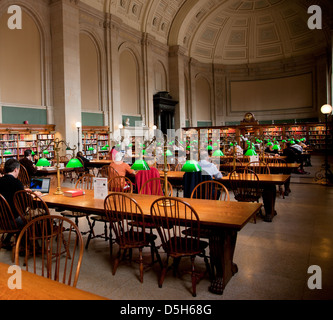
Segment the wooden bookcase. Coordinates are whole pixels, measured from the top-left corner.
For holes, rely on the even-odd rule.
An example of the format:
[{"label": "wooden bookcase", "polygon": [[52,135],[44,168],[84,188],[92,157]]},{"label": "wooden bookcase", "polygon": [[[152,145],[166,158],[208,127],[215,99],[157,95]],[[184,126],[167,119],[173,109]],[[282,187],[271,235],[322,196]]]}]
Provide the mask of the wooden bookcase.
[{"label": "wooden bookcase", "polygon": [[[9,158],[13,158],[20,159],[24,156],[24,152],[27,148],[33,150],[38,157],[42,157],[43,153],[42,152],[54,138],[55,130],[55,125],[36,125],[4,124],[0,124],[0,163],[5,162]],[[52,144],[46,149],[50,152],[49,153],[46,158],[54,159],[54,148]],[[6,155],[4,151],[10,151],[10,154]]]},{"label": "wooden bookcase", "polygon": [[[229,126],[203,127],[196,127],[182,128],[186,131],[187,138],[192,140],[196,139],[195,137],[199,136],[201,141],[206,142],[210,140],[216,140],[216,133],[218,129],[219,131],[220,148],[221,146],[229,144],[230,141],[235,141],[242,146],[242,141],[241,137],[242,135],[251,139],[257,138],[262,139],[272,139],[274,138],[279,141],[290,138],[296,139],[305,138],[307,142],[314,151],[325,151],[325,123],[299,123],[297,124],[272,124],[268,125],[260,124],[244,124]],[[332,153],[333,149],[332,128],[332,123],[328,122],[328,148]]]},{"label": "wooden bookcase", "polygon": [[[106,126],[100,127],[102,126],[82,126],[82,143],[83,147],[82,149],[85,157],[90,160],[95,159],[101,159],[106,158],[110,151],[110,147],[107,148],[107,150],[102,150],[103,146],[110,146],[110,141],[109,128]],[[91,146],[94,150],[90,151],[89,149]]]}]

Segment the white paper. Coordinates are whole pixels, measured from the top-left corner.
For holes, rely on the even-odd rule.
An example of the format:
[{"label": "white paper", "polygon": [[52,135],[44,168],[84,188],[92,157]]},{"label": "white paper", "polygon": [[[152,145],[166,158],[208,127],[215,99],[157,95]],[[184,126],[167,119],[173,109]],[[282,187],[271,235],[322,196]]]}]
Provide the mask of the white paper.
[{"label": "white paper", "polygon": [[94,187],[94,198],[99,199],[105,199],[108,194],[108,185],[107,178],[95,178],[93,179]]},{"label": "white paper", "polygon": [[259,155],[253,155],[255,156],[250,156],[249,159],[250,162],[255,162],[259,161]]}]

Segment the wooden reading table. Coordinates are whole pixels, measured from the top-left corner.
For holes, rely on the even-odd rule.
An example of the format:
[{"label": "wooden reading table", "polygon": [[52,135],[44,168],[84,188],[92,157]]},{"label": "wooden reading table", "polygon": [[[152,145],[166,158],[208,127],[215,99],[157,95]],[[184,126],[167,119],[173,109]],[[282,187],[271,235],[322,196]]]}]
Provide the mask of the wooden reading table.
[{"label": "wooden reading table", "polygon": [[[231,278],[238,270],[237,266],[233,261],[234,252],[236,244],[237,232],[243,228],[246,224],[261,208],[261,204],[257,203],[245,203],[232,201],[226,202],[210,200],[192,199],[183,199],[197,211],[201,224],[210,229],[211,235],[209,239],[209,243],[211,262],[215,269],[215,276],[211,283],[210,289],[213,293],[222,294],[224,288]],[[53,195],[54,190],[50,190],[50,194],[42,197],[49,207],[58,207],[71,210],[75,209],[81,212],[104,215],[104,200],[100,199],[95,199],[93,190],[86,190],[86,194],[82,196],[72,198],[61,195]],[[160,197],[157,196],[132,194],[132,196],[142,209],[144,214],[150,218],[150,208],[153,201]],[[64,192],[68,188],[62,188]]]},{"label": "wooden reading table", "polygon": [[[285,174],[257,174],[259,181],[259,188],[263,190],[263,194],[262,194],[266,217],[265,216],[265,221],[271,222],[276,213],[275,207],[276,193],[276,186],[284,185],[289,183],[291,175]],[[184,172],[180,171],[168,171],[167,175],[169,180],[172,185],[182,185],[183,178]],[[226,187],[230,187],[229,182],[229,174],[217,180],[223,183]],[[164,176],[164,172],[160,170],[160,176],[162,177]]]},{"label": "wooden reading table", "polygon": [[8,273],[8,268],[11,266],[0,262],[0,300],[107,300],[106,298],[81,290],[73,287],[24,270],[22,268],[22,289],[10,289],[8,286],[8,279],[15,274]]}]

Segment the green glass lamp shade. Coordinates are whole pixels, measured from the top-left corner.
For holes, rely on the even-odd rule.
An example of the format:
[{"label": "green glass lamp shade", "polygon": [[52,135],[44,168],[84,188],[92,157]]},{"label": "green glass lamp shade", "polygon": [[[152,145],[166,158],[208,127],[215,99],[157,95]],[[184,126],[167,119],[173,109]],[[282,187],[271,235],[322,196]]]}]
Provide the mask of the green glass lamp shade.
[{"label": "green glass lamp shade", "polygon": [[142,159],[139,159],[135,161],[131,168],[132,169],[137,171],[140,170],[150,170],[150,169],[146,161]]},{"label": "green glass lamp shade", "polygon": [[201,167],[198,163],[197,161],[193,160],[187,160],[183,166],[181,170],[181,171],[186,172],[197,172],[201,171]]},{"label": "green glass lamp shade", "polygon": [[94,151],[94,148],[93,147],[89,147],[88,150],[89,151]]},{"label": "green glass lamp shade", "polygon": [[[173,153],[169,150],[166,151],[166,156],[173,156]],[[164,156],[164,153],[163,154]]]},{"label": "green glass lamp shade", "polygon": [[295,144],[295,141],[293,140],[290,141],[291,144]]},{"label": "green glass lamp shade", "polygon": [[230,146],[233,146],[233,143],[230,143]]},{"label": "green glass lamp shade", "polygon": [[45,167],[46,167],[50,166],[50,162],[45,158],[40,158],[37,163],[36,166]]},{"label": "green glass lamp shade", "polygon": [[255,151],[256,150],[250,149],[248,149],[244,155],[247,156],[252,156],[257,155]]},{"label": "green glass lamp shade", "polygon": [[213,150],[213,147],[210,145],[209,145],[205,148],[208,150]]},{"label": "green glass lamp shade", "polygon": [[280,150],[280,146],[278,144],[274,144],[276,145],[273,145],[272,149],[275,150]]},{"label": "green glass lamp shade", "polygon": [[49,152],[48,150],[44,150],[43,153],[44,154],[46,155],[50,153]]},{"label": "green glass lamp shade", "polygon": [[286,143],[286,140],[282,140],[282,143]]},{"label": "green glass lamp shade", "polygon": [[107,148],[108,147],[104,146],[100,149],[103,151],[107,150]]},{"label": "green glass lamp shade", "polygon": [[107,148],[109,148],[109,145],[107,144],[104,146]]},{"label": "green glass lamp shade", "polygon": [[191,149],[191,146],[187,146],[186,149],[189,150]]},{"label": "green glass lamp shade", "polygon": [[142,155],[146,155],[146,150],[142,150]]},{"label": "green glass lamp shade", "polygon": [[220,150],[215,150],[212,156],[224,156],[223,152]]},{"label": "green glass lamp shade", "polygon": [[83,167],[83,165],[80,160],[76,159],[78,158],[74,158],[72,159],[67,163],[66,167],[69,168],[78,168]]},{"label": "green glass lamp shade", "polygon": [[7,150],[5,152],[4,150],[4,155],[11,155],[11,151]]},{"label": "green glass lamp shade", "polygon": [[131,146],[132,148],[132,143],[128,144],[129,149]]},{"label": "green glass lamp shade", "polygon": [[34,150],[33,152],[32,150],[31,155],[34,156],[35,154]]}]

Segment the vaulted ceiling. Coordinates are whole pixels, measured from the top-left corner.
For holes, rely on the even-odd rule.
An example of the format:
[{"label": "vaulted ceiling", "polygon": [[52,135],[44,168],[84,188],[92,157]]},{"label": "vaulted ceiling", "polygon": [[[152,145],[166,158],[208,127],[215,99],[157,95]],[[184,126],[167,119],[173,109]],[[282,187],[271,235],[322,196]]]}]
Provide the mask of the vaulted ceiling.
[{"label": "vaulted ceiling", "polygon": [[[160,41],[171,46],[179,45],[185,48],[188,56],[207,63],[236,64],[260,62],[276,60],[307,54],[315,54],[322,51],[331,46],[331,34],[332,0],[322,0],[315,3],[310,0],[81,0],[81,1],[102,11],[120,17],[123,22],[136,29],[150,34]],[[310,30],[307,23],[310,16],[307,12],[309,5],[319,3],[322,10],[323,30]]]}]

